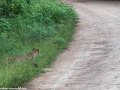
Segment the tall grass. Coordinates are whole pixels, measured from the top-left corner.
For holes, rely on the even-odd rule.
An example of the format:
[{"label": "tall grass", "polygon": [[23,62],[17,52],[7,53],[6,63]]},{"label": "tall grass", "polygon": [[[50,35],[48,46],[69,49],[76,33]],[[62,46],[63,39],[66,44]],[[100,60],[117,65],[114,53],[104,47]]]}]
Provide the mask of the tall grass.
[{"label": "tall grass", "polygon": [[[25,82],[32,79],[38,74],[42,72],[44,68],[48,67],[55,59],[59,53],[61,51],[67,47],[68,43],[71,39],[74,29],[76,14],[72,8],[71,7],[59,2],[60,1],[52,0],[31,0],[28,2],[26,2],[30,0],[11,0],[12,1],[9,6],[5,6],[5,2],[1,3],[0,8],[0,19],[0,87],[18,87],[22,85]],[[19,56],[17,55],[22,56],[31,51],[34,47],[35,48],[40,50],[40,54],[31,61],[22,60],[21,62],[17,62],[15,61],[11,63],[6,63],[9,59],[10,57]],[[33,63],[37,63],[38,67],[34,67]],[[6,10],[8,11],[4,11],[4,7],[9,9]]]}]

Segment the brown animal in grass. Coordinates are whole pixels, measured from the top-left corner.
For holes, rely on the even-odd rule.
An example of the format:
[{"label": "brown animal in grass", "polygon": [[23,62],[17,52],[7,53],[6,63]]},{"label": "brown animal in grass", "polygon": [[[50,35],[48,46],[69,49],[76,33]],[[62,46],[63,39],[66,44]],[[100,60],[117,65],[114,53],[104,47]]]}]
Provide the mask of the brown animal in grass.
[{"label": "brown animal in grass", "polygon": [[28,59],[32,59],[38,56],[39,54],[39,49],[33,49],[31,52],[26,55],[26,56]]},{"label": "brown animal in grass", "polygon": [[39,49],[33,49],[32,51],[22,56],[15,56],[8,58],[8,61],[11,62],[16,61],[20,61],[31,60],[38,56],[39,54]]}]

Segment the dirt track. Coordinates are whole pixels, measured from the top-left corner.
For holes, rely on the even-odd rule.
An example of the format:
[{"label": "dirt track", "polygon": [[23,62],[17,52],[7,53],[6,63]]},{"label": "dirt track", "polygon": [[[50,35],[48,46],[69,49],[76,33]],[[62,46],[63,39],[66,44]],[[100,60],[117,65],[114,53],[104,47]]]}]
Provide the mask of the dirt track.
[{"label": "dirt track", "polygon": [[72,2],[72,4],[76,10],[79,15],[80,13],[80,17],[81,19],[79,24],[78,22],[76,33],[74,36],[74,38],[73,42],[71,42],[69,49],[59,56],[53,67],[48,72],[32,81],[32,82],[28,84],[28,90],[120,90],[120,2],[115,2],[94,1],[92,2],[82,2],[80,3],[76,2]]}]

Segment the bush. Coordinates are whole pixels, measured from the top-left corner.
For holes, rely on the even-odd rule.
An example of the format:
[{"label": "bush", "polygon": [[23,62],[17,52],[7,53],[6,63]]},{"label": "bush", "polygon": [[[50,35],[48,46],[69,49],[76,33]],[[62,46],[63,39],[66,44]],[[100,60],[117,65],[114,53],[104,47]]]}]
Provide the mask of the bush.
[{"label": "bush", "polygon": [[[1,16],[6,16],[6,17],[14,16],[14,15],[17,15],[20,14],[24,12],[23,5],[20,0],[4,0],[4,2],[0,5],[0,11],[1,13],[0,14]],[[24,3],[25,3],[25,0],[24,0]],[[28,3],[26,2],[26,3]],[[27,5],[27,4],[26,5]]]}]

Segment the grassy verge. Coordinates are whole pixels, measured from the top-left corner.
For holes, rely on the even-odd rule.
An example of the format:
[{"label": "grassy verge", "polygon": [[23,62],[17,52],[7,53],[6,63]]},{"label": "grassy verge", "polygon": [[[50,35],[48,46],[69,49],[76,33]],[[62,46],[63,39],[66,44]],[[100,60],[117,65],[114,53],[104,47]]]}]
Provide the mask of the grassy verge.
[{"label": "grassy verge", "polygon": [[[48,67],[53,62],[60,52],[68,46],[68,42],[70,42],[72,35],[73,35],[75,22],[76,15],[73,9],[70,7],[55,0],[33,0],[29,5],[24,1],[26,0],[15,0],[19,2],[14,2],[20,4],[20,6],[22,6],[20,10],[21,13],[17,14],[13,11],[9,11],[9,16],[7,15],[3,15],[6,13],[2,13],[0,17],[0,87],[18,87],[22,85],[24,83],[32,79],[37,75],[43,72],[44,72],[44,68]],[[34,47],[35,48],[40,50],[40,54],[32,60],[22,60],[18,62],[16,61],[10,63],[6,63],[6,61],[10,60],[9,57],[22,56],[31,51]],[[37,67],[36,67],[32,64],[35,63],[39,66]]]}]

